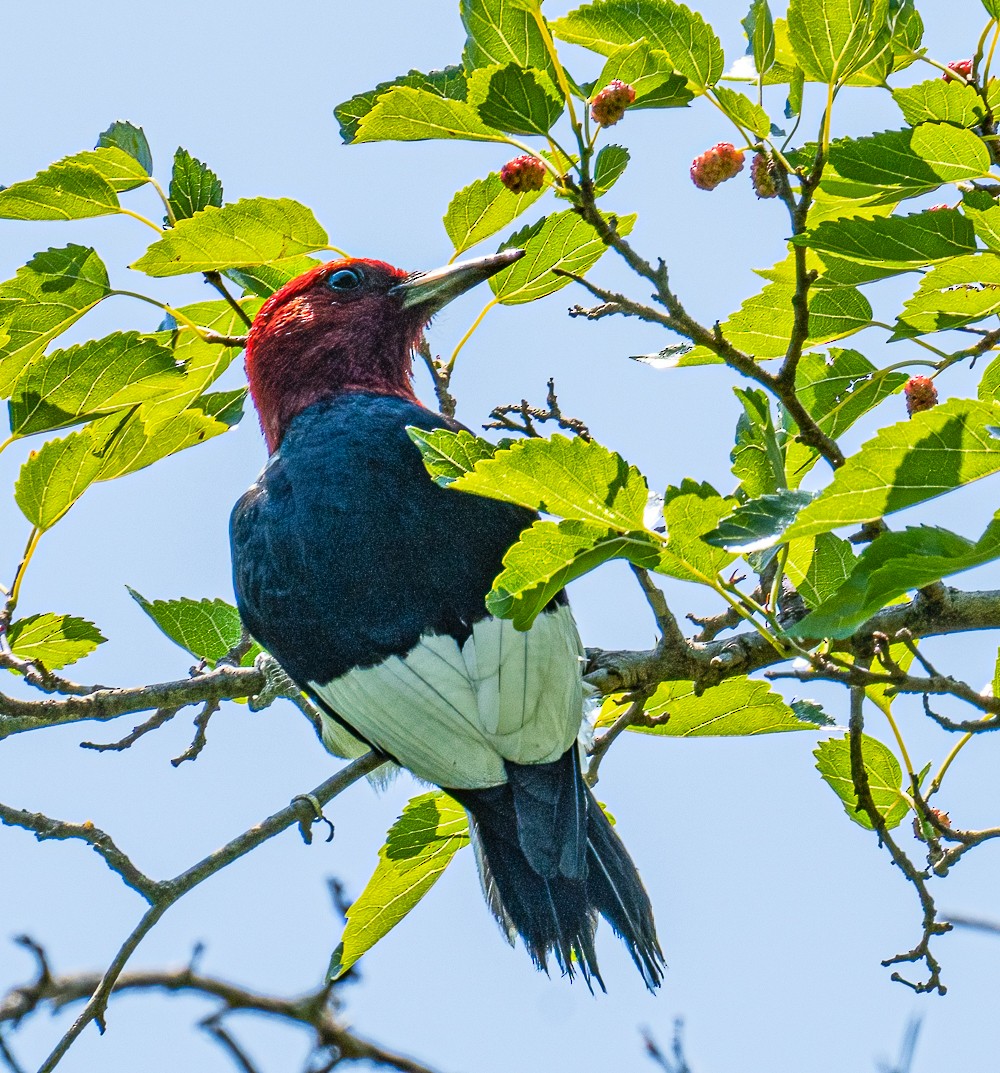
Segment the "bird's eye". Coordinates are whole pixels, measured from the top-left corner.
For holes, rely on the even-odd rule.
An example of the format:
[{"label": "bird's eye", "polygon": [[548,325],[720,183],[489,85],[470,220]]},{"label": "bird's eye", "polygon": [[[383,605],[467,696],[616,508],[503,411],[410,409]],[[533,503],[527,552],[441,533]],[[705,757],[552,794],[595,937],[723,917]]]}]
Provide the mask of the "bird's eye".
[{"label": "bird's eye", "polygon": [[348,291],[356,288],[362,283],[362,276],[360,272],[354,269],[341,269],[332,273],[327,279],[327,285],[336,291]]}]

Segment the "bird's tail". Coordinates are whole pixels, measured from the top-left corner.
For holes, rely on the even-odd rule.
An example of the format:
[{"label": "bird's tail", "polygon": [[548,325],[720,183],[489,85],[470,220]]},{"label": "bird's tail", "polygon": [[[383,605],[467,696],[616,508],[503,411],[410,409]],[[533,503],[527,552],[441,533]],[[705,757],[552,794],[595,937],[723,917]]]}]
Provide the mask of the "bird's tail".
[{"label": "bird's tail", "polygon": [[594,981],[604,990],[593,943],[597,916],[602,915],[622,939],[651,991],[661,983],[664,961],[655,931],[650,901],[629,854],[582,778],[575,743],[562,758],[549,764],[530,765],[507,764],[508,783],[483,790],[450,791],[468,810],[485,898],[511,944],[519,934],[536,965],[545,971],[550,952],[563,972],[571,978],[577,968],[591,989]]}]

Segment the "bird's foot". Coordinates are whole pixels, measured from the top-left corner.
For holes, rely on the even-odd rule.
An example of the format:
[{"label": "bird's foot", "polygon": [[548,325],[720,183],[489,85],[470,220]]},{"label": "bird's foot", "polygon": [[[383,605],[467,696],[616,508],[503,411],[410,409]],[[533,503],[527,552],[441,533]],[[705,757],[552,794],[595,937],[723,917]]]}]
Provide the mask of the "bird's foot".
[{"label": "bird's foot", "polygon": [[329,843],[333,840],[335,832],[334,824],[324,815],[322,807],[318,799],[312,794],[301,794],[294,797],[291,803],[303,802],[307,804],[312,814],[308,816],[299,816],[299,829],[304,841],[308,845],[312,843],[312,827],[314,823],[321,822],[327,825],[328,833],[325,841]]}]

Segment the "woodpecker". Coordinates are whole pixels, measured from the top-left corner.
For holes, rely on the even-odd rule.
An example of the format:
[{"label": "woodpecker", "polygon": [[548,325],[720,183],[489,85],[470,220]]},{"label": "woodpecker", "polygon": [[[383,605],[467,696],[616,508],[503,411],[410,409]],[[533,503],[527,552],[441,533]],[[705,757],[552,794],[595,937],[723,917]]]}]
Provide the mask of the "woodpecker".
[{"label": "woodpecker", "polygon": [[237,604],[247,629],[323,713],[323,744],[337,756],[357,756],[370,748],[442,789],[466,808],[485,899],[511,945],[519,934],[535,964],[545,970],[550,953],[563,973],[603,987],[593,943],[598,913],[622,939],[651,991],[659,985],[664,967],[649,900],[632,860],[582,778],[577,740],[583,715],[582,646],[564,591],[555,596],[527,632],[489,614],[484,601],[507,551],[538,515],[517,506],[439,487],[428,475],[406,428],[460,430],[462,425],[421,405],[412,388],[412,353],[430,319],[449,301],[513,263],[523,251],[509,250],[427,272],[407,273],[379,260],[345,259],[322,265],[294,279],[267,300],[250,327],[245,354],[247,377],[270,457],[261,475],[234,507],[230,528]]}]

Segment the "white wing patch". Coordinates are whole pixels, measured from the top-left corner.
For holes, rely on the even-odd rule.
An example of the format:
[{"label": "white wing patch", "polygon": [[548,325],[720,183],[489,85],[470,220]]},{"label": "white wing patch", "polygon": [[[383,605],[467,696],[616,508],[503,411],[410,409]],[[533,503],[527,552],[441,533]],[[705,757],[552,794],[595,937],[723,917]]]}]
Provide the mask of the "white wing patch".
[{"label": "white wing patch", "polygon": [[510,621],[489,617],[474,625],[472,635],[461,648],[451,636],[427,635],[404,657],[393,656],[375,667],[354,670],[325,684],[310,683],[310,687],[365,739],[379,746],[418,776],[442,787],[479,788],[505,783],[504,759],[526,764],[550,762],[562,755],[578,735],[583,712],[582,645],[568,606],[540,614],[529,632],[516,631]]}]

